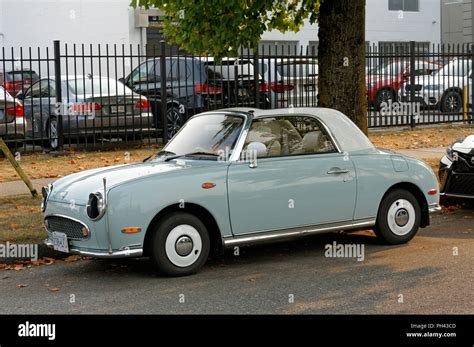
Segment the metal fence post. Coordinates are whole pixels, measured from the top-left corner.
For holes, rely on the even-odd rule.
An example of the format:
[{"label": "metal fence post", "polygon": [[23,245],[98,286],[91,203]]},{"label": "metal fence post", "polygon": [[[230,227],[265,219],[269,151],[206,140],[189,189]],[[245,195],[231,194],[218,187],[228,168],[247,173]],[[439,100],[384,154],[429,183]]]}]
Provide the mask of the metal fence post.
[{"label": "metal fence post", "polygon": [[[254,61],[254,78],[255,98],[255,107],[258,108],[260,107],[260,91],[259,68],[258,55],[259,57],[258,50],[258,44],[254,49],[253,59]],[[264,88],[263,84],[262,86],[262,90]]]},{"label": "metal fence post", "polygon": [[415,93],[415,41],[410,41],[410,101],[411,107],[410,124],[411,128],[415,128],[415,117],[413,113],[414,107],[414,101],[416,96]]},{"label": "metal fence post", "polygon": [[57,121],[58,147],[59,151],[63,149],[63,118],[62,111],[63,107],[57,107],[62,105],[62,89],[61,78],[60,41],[55,39],[54,44],[54,69],[55,79],[56,101],[56,110],[61,110],[57,114]]},{"label": "metal fence post", "polygon": [[167,102],[166,79],[166,51],[165,53],[166,46],[165,41],[161,39],[160,44],[161,51],[160,52],[160,78],[161,100],[161,114],[162,118],[163,136],[163,144],[166,144],[168,141],[168,132],[167,115],[166,117],[167,109]]},{"label": "metal fence post", "polygon": [[[468,123],[471,124],[473,123],[474,115],[474,73],[470,73],[472,74],[468,77],[471,79],[471,87],[470,91],[468,88],[468,92],[471,92],[471,109],[469,113],[468,111]],[[471,45],[470,49],[471,59],[471,65],[472,67],[472,62],[474,62],[474,45]]]}]

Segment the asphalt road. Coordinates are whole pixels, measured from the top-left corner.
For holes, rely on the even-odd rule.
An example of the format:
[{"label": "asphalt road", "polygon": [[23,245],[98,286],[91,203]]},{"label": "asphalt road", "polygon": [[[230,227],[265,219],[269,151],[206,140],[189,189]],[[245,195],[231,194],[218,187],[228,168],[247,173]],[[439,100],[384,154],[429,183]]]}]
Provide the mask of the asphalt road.
[{"label": "asphalt road", "polygon": [[[210,260],[199,274],[183,278],[163,278],[155,275],[146,259],[132,259],[117,261],[91,260],[40,266],[21,271],[0,271],[0,314],[99,313],[110,314],[147,313],[295,313],[347,314],[358,313],[414,313],[425,314],[474,313],[474,209],[457,210],[453,215],[440,215],[433,218],[431,226],[423,230],[406,246],[383,246],[368,232],[353,234],[335,233],[310,237],[296,241],[241,249],[240,256],[234,256],[231,251],[223,257]],[[365,247],[365,259],[361,262],[354,258],[325,258],[325,245],[334,241],[341,243],[363,243]],[[60,288],[56,293],[47,290],[52,287]],[[17,288],[17,284],[27,284],[25,288]],[[76,302],[71,303],[72,294]]]}]

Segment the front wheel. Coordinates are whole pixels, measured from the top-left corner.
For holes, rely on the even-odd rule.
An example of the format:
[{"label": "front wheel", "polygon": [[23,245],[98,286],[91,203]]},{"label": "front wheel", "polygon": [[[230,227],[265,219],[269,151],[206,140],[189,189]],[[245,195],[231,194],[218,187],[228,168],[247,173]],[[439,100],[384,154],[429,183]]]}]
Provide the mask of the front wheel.
[{"label": "front wheel", "polygon": [[458,92],[451,90],[446,93],[443,97],[441,101],[441,111],[444,112],[452,112],[452,113],[461,111],[462,105],[462,98],[460,94]]},{"label": "front wheel", "polygon": [[170,139],[177,133],[184,123],[184,118],[183,116],[180,112],[179,108],[172,106],[167,109],[166,115],[167,119],[167,123],[168,139]]},{"label": "front wheel", "polygon": [[196,273],[204,264],[208,257],[210,249],[210,242],[209,235],[205,226],[197,217],[188,213],[180,212],[176,212],[165,217],[159,225],[155,228],[153,236],[151,240],[150,251],[151,260],[155,268],[161,273],[168,276],[184,276]]},{"label": "front wheel", "polygon": [[406,243],[414,237],[420,227],[421,219],[421,209],[417,200],[413,194],[405,190],[394,190],[385,196],[380,205],[376,223],[375,232],[378,237],[388,244],[401,244]]}]

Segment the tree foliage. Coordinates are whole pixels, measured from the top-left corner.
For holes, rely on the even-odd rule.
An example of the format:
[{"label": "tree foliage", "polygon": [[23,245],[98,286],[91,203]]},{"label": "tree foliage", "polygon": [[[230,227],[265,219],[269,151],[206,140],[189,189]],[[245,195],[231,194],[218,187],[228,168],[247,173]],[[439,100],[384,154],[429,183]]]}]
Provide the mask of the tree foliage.
[{"label": "tree foliage", "polygon": [[291,31],[297,32],[307,19],[311,23],[315,23],[318,18],[320,1],[310,0],[177,0],[170,1],[157,0],[132,0],[132,6],[146,8],[155,7],[161,9],[165,14],[163,33],[168,42],[177,44],[185,50],[197,54],[208,54],[215,57],[236,56],[240,47],[256,47],[261,36],[265,31],[276,29],[282,32]]}]

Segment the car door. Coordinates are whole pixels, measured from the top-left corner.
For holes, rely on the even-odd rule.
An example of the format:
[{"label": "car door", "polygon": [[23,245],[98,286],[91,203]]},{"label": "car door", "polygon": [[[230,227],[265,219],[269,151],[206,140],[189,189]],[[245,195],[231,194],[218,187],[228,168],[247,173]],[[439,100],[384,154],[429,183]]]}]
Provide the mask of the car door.
[{"label": "car door", "polygon": [[[322,225],[335,222],[350,222],[353,218],[356,196],[356,183],[354,166],[349,157],[338,151],[336,145],[316,118],[308,116],[286,116],[253,120],[239,161],[230,163],[228,174],[228,198],[232,230],[235,235],[306,226]],[[265,153],[257,155],[256,164],[246,159],[254,157],[252,149],[257,143],[257,147],[265,146]]]},{"label": "car door", "polygon": [[45,126],[50,114],[51,103],[55,102],[54,97],[50,97],[49,92],[50,87],[55,84],[47,79],[42,79],[33,84],[26,92],[23,101],[26,119],[28,123],[29,135],[30,136],[35,139],[41,139],[47,137]]}]

